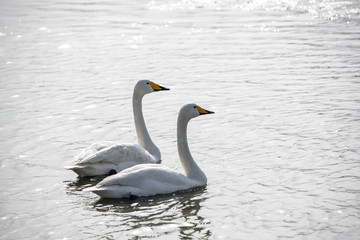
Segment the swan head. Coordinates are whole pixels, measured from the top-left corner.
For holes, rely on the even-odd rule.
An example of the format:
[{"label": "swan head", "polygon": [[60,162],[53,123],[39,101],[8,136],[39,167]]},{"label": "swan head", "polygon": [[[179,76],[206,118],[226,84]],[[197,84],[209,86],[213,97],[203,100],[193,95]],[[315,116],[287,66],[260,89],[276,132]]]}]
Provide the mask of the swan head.
[{"label": "swan head", "polygon": [[166,90],[170,90],[170,89],[159,85],[149,80],[139,80],[135,86],[135,87],[134,91],[143,95],[154,92]]},{"label": "swan head", "polygon": [[215,112],[207,110],[197,105],[198,104],[190,103],[192,104],[187,104],[182,107],[180,111],[179,116],[183,116],[185,118],[189,120],[193,118],[197,117],[201,115],[209,114],[213,114]]}]

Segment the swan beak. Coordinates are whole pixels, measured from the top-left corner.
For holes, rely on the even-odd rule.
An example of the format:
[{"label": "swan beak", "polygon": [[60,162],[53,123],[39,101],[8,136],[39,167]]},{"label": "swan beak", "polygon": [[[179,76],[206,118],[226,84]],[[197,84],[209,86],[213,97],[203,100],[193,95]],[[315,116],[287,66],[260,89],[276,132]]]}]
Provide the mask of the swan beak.
[{"label": "swan beak", "polygon": [[154,91],[169,90],[170,90],[170,89],[159,85],[153,82],[150,82],[150,85]]},{"label": "swan beak", "polygon": [[197,110],[199,111],[200,115],[209,114],[214,114],[214,112],[212,111],[206,110],[198,106],[196,106]]}]

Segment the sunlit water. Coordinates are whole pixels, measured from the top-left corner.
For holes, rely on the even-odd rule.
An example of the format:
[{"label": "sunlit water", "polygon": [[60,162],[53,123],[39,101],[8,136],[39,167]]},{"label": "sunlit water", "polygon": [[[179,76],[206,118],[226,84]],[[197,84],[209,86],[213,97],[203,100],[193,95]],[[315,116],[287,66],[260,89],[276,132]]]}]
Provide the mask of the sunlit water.
[{"label": "sunlit water", "polygon": [[[0,9],[0,239],[7,239],[303,239],[359,239],[360,231],[360,2],[356,0],[341,1],[333,0],[306,1],[296,0],[226,0],[222,1],[188,0],[151,1],[147,0],[118,1],[22,0],[11,1],[0,0]],[[101,178],[78,179],[74,173],[64,169],[83,148],[96,141],[111,140],[122,142],[136,142],[131,105],[132,89],[138,79],[149,79],[172,89],[144,97],[144,113],[151,136],[162,150],[163,164],[181,171],[176,148],[176,119],[179,108],[184,104],[194,102],[217,113],[190,121],[188,136],[193,155],[208,177],[208,185],[195,191],[133,200],[100,200],[95,194],[81,190],[97,183]]]}]

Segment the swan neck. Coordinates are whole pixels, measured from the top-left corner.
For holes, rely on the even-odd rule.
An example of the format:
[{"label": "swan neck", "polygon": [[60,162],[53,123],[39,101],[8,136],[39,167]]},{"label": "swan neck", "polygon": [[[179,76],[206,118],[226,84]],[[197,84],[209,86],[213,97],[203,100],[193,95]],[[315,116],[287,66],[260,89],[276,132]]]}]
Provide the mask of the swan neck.
[{"label": "swan neck", "polygon": [[179,158],[183,168],[186,176],[193,179],[200,181],[202,184],[206,184],[207,180],[205,175],[196,163],[192,156],[188,145],[187,136],[187,126],[190,119],[187,119],[183,117],[179,114],[177,126],[177,141]]},{"label": "swan neck", "polygon": [[142,100],[144,95],[134,91],[133,98],[133,110],[135,126],[139,145],[146,149],[155,159],[156,161],[160,161],[161,160],[161,156],[160,151],[158,148],[154,143],[151,138],[146,127],[145,122],[143,115],[142,108]]}]

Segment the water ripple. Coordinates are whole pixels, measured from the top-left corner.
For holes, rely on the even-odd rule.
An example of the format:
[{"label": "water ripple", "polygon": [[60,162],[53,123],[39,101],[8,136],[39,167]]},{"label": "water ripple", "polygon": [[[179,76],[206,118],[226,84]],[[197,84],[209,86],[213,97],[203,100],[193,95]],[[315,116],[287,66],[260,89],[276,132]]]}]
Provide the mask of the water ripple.
[{"label": "water ripple", "polygon": [[[0,105],[0,165],[1,239],[116,239],[166,238],[177,239],[357,239],[359,234],[359,183],[360,130],[359,31],[359,5],[357,1],[260,0],[244,1],[240,0],[210,1],[197,0],[147,1],[28,1],[3,1],[0,11],[0,70],[1,74]],[[133,143],[137,141],[132,116],[131,99],[134,83],[140,79],[150,79],[172,89],[168,94],[152,94],[144,98],[144,115],[151,135],[162,151],[164,165],[182,171],[177,155],[176,142],[176,118],[179,108],[186,102],[195,102],[217,113],[211,116],[198,118],[190,123],[188,136],[193,155],[208,177],[208,186],[195,191],[133,200],[99,200],[96,195],[82,190],[99,182],[103,177],[80,179],[62,167],[72,164],[74,156],[91,143],[104,140]]]}]

